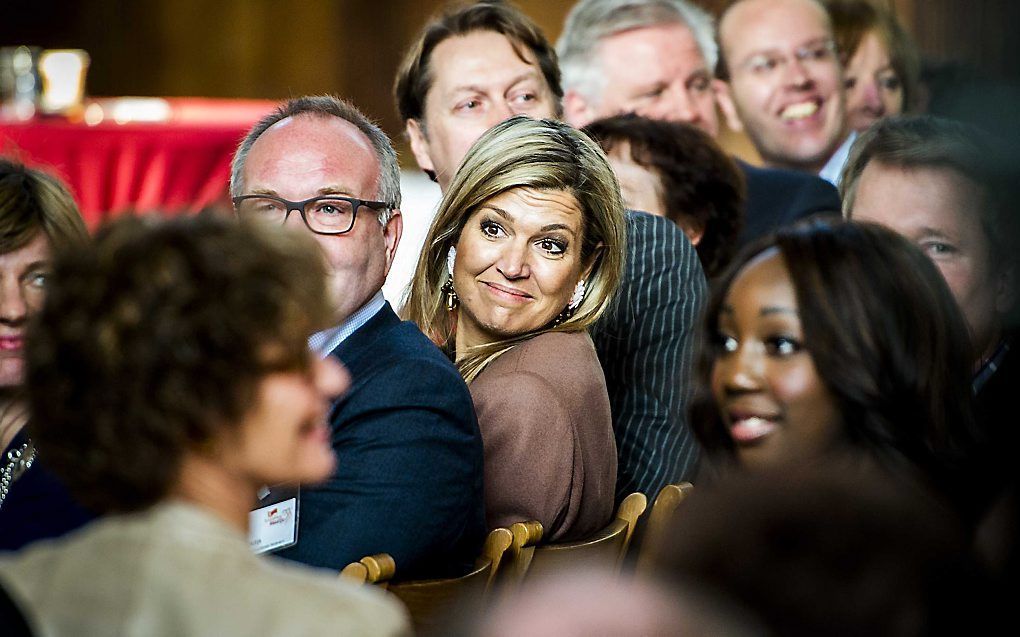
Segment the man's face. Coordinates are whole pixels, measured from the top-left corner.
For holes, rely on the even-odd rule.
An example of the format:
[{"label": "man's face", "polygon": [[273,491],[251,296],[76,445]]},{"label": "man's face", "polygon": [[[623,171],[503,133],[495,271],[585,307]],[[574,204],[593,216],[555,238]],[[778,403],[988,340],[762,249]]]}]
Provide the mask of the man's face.
[{"label": "man's face", "polygon": [[989,240],[982,226],[978,209],[984,199],[975,183],[952,169],[940,167],[905,168],[873,161],[866,166],[859,179],[850,216],[854,221],[868,221],[886,226],[915,243],[935,264],[945,279],[970,327],[973,343],[979,354],[994,346],[1000,321],[1000,314],[1007,306],[1008,287],[1002,277],[996,274],[991,260]]},{"label": "man's face", "polygon": [[[277,122],[264,132],[252,146],[243,170],[243,194],[267,194],[293,201],[298,201],[322,195],[337,194],[367,200],[377,200],[381,167],[367,137],[352,124],[339,118],[300,115]],[[346,234],[333,236],[313,235],[323,249],[330,268],[330,290],[338,323],[366,303],[383,285],[401,234],[402,221],[398,210],[384,228],[379,224],[376,211],[363,206],[358,211],[353,228]],[[308,232],[298,211],[292,211],[285,222]]]},{"label": "man's face", "polygon": [[720,25],[720,40],[730,73],[730,82],[723,87],[725,105],[729,99],[735,108],[732,124],[746,131],[767,165],[818,172],[844,140],[846,132],[842,69],[835,53],[829,21],[824,9],[811,0],[747,0],[730,10]]},{"label": "man's face", "polygon": [[441,189],[445,191],[463,158],[474,142],[491,127],[517,114],[524,114],[537,118],[556,118],[556,99],[550,90],[532,53],[520,46],[521,58],[506,37],[493,31],[476,31],[463,36],[453,36],[443,41],[433,49],[429,62],[432,83],[425,100],[423,121],[407,120],[406,128],[416,160],[423,169],[435,171]]},{"label": "man's face", "polygon": [[568,123],[579,127],[601,118],[631,112],[653,119],[684,122],[697,126],[714,137],[718,131],[712,75],[690,30],[683,24],[671,23],[623,31],[603,39],[598,47],[596,64],[602,77],[600,95],[587,97],[571,90],[565,97],[565,115]]}]

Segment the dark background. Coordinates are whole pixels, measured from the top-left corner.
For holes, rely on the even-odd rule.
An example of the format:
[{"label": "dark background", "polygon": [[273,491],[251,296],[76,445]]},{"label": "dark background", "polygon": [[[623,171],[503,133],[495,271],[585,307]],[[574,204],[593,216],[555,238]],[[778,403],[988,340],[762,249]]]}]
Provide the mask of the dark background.
[{"label": "dark background", "polygon": [[[346,97],[379,122],[395,140],[402,140],[402,124],[398,122],[391,95],[393,78],[404,48],[428,17],[447,3],[437,0],[1,0],[0,5],[0,45],[32,44],[47,48],[84,48],[92,56],[86,91],[92,96],[201,96],[281,99],[302,94],[332,92]],[[956,59],[973,65],[993,76],[1017,79],[1020,56],[1020,37],[1006,37],[1020,22],[1020,2],[1013,0],[887,0],[916,39],[924,55],[931,59]],[[573,0],[520,0],[517,4],[540,24],[554,42]],[[704,0],[699,4],[716,13],[726,0]]]}]

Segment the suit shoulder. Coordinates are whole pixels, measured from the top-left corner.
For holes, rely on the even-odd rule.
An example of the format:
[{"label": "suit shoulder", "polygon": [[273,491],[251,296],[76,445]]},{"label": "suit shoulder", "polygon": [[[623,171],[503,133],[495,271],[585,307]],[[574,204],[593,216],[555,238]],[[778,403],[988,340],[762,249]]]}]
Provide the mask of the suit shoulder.
[{"label": "suit shoulder", "polygon": [[374,370],[421,365],[437,371],[459,375],[455,368],[442,351],[423,334],[413,322],[403,321],[379,333],[377,337],[356,351],[356,356],[342,357],[343,362],[351,368],[352,373],[358,369],[367,372]]},{"label": "suit shoulder", "polygon": [[837,210],[839,206],[839,195],[835,187],[827,181],[815,175],[792,170],[754,167],[743,163],[749,197],[756,193],[768,192],[774,195],[776,191],[780,190],[788,194],[792,192],[799,196],[812,195],[817,197],[823,202],[831,203]]}]

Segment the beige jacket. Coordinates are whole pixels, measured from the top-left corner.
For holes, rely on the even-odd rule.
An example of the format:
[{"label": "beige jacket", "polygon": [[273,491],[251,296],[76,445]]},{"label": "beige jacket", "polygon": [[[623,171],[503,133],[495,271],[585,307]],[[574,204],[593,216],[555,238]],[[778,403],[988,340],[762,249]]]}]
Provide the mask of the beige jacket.
[{"label": "beige jacket", "polygon": [[408,621],[401,605],[373,587],[358,587],[339,580],[334,574],[252,554],[246,538],[218,518],[195,506],[177,502],[162,504],[142,513],[106,518],[58,541],[37,543],[19,554],[0,555],[0,583],[25,612],[39,636],[189,636],[271,635],[277,637],[305,635],[409,635]]}]

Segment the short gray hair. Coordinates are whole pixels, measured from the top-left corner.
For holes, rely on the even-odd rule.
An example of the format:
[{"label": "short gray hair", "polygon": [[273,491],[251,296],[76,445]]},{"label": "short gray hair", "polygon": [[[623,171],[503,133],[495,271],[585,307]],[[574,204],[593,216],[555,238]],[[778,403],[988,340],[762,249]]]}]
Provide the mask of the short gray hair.
[{"label": "short gray hair", "polygon": [[556,45],[565,90],[573,90],[596,101],[604,86],[605,79],[599,68],[597,49],[603,39],[626,30],[675,23],[682,24],[690,30],[710,72],[714,70],[718,56],[713,18],[704,10],[685,0],[581,0],[571,10],[566,19],[563,31]]},{"label": "short gray hair", "polygon": [[347,121],[359,129],[371,143],[380,165],[380,176],[377,197],[391,207],[379,212],[379,222],[384,225],[388,222],[393,209],[399,208],[401,203],[399,166],[396,153],[387,135],[349,102],[331,95],[296,97],[281,105],[272,113],[266,116],[255,125],[239,145],[232,162],[230,184],[231,197],[243,194],[243,172],[247,157],[256,140],[273,125],[287,118],[305,114],[315,117],[334,117]]}]

